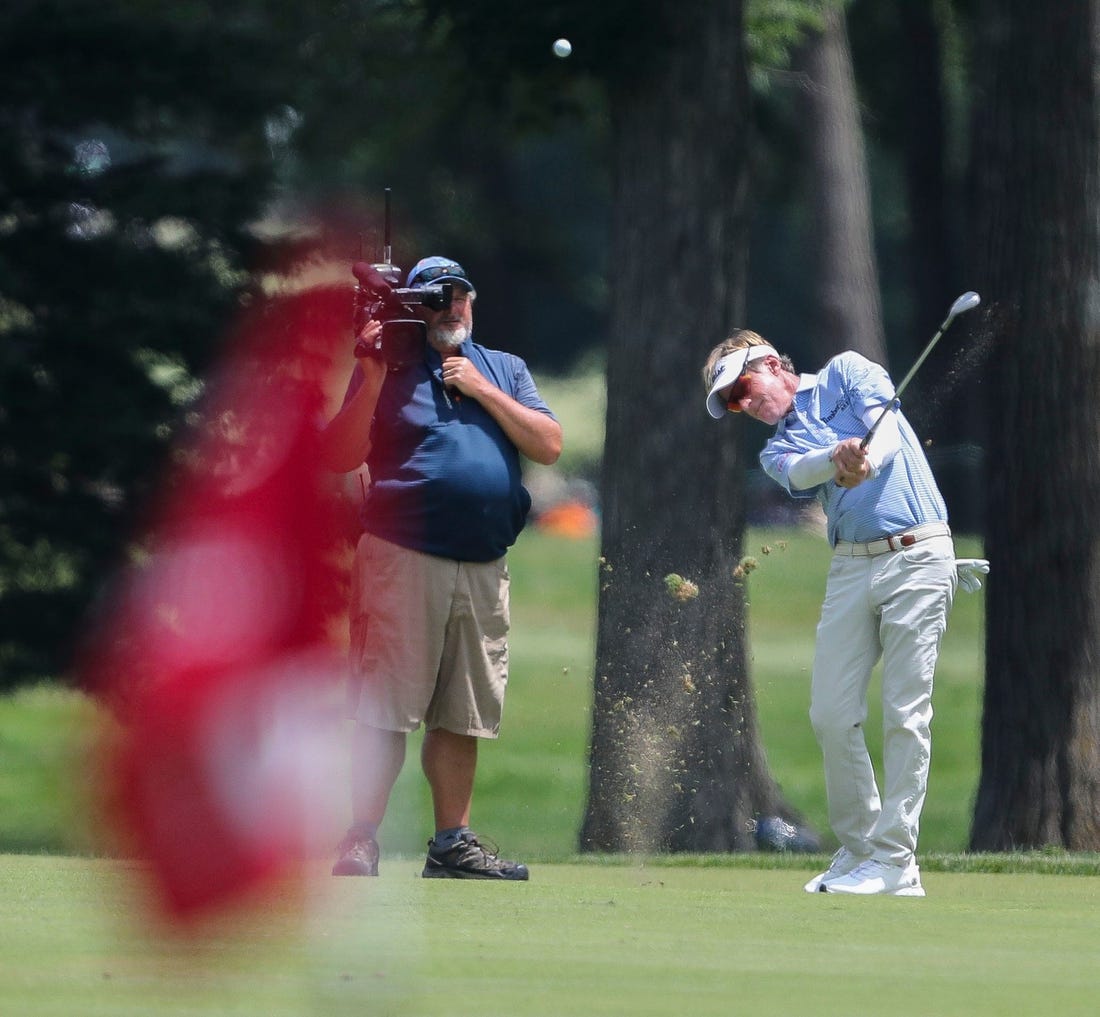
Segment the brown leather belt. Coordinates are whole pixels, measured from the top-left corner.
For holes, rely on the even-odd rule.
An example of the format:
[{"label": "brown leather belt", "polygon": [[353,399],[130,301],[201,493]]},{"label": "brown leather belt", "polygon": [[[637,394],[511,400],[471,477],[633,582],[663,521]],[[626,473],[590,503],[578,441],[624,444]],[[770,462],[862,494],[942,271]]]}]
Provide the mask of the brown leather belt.
[{"label": "brown leather belt", "polygon": [[925,524],[894,534],[865,543],[856,543],[844,541],[838,541],[834,548],[834,553],[847,556],[874,556],[904,549],[924,540],[951,535],[950,527],[945,523],[935,522]]}]

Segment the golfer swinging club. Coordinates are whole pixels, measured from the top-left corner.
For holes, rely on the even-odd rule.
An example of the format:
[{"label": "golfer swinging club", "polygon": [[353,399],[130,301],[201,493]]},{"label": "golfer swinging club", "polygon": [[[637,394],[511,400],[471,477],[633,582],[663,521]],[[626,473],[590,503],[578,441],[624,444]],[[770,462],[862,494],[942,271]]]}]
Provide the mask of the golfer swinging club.
[{"label": "golfer swinging club", "polygon": [[[975,559],[956,563],[946,508],[918,439],[899,408],[885,415],[866,448],[862,440],[896,394],[886,370],[853,351],[834,356],[818,374],[796,374],[792,361],[755,332],[739,329],[712,351],[703,369],[707,410],[714,419],[740,412],[777,428],[759,456],[765,472],[796,498],[816,497],[825,509],[828,540],[834,549],[816,640],[809,716],[823,755],[829,822],[841,845],[828,868],[805,884],[806,892],[924,896],[916,855],[919,820],[925,798],[930,759],[933,673],[957,584],[976,590],[989,564]],[[881,795],[863,733],[872,667],[883,657],[883,784]]]}]

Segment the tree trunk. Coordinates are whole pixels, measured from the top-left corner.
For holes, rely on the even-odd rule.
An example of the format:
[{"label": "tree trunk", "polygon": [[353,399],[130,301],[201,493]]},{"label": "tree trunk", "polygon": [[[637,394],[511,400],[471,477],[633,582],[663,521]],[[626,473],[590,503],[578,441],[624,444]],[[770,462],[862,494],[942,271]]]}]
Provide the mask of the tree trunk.
[{"label": "tree trunk", "polygon": [[905,124],[902,139],[907,203],[911,225],[911,274],[915,313],[910,355],[914,360],[928,341],[925,318],[934,318],[941,308],[946,310],[957,293],[952,290],[958,274],[958,258],[953,244],[957,237],[949,228],[945,144],[945,118],[939,36],[930,1],[910,2],[898,6],[901,34],[899,55],[909,87],[900,94],[903,106],[898,112]]},{"label": "tree trunk", "polygon": [[828,6],[824,13],[825,29],[806,44],[799,60],[805,74],[806,85],[802,106],[807,138],[809,184],[814,240],[820,340],[814,345],[827,357],[846,350],[855,350],[881,364],[887,364],[876,262],[874,254],[870,190],[850,52],[843,9]]},{"label": "tree trunk", "polygon": [[1100,282],[1097,56],[1098,16],[1096,0],[1070,0],[1047,7],[1020,0],[987,5],[979,19],[979,55],[984,57],[975,134],[977,209],[975,236],[984,296],[993,306],[994,346],[987,373],[989,399],[987,552],[993,566],[987,598],[986,679],[982,733],[982,766],[971,835],[974,850],[1013,850],[1051,845],[1076,850],[1100,850],[1100,519],[1100,417],[1095,406],[1100,385],[1100,331],[1095,300]]},{"label": "tree trunk", "polygon": [[[610,279],[613,285],[611,332],[608,351],[608,408],[602,491],[603,523],[589,799],[580,839],[582,849],[608,851],[728,851],[753,847],[753,821],[760,815],[789,814],[767,769],[746,664],[744,589],[732,573],[739,560],[745,515],[743,434],[732,419],[715,422],[706,414],[699,370],[708,351],[744,316],[746,267],[746,156],[750,143],[740,0],[676,6],[679,34],[631,92],[613,96],[614,201]],[[699,585],[698,597],[680,600],[668,593],[664,578],[673,572]]]}]

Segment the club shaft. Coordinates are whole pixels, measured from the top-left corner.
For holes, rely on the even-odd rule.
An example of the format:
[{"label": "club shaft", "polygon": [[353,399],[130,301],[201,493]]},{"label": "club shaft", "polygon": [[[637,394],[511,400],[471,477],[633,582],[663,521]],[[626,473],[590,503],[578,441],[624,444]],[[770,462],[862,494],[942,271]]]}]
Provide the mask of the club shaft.
[{"label": "club shaft", "polygon": [[949,326],[954,319],[954,315],[949,315],[941,325],[936,333],[896,389],[894,398],[899,399],[902,393]]},{"label": "club shaft", "polygon": [[896,395],[883,409],[870,428],[860,444],[861,450],[866,450],[876,431],[886,415],[900,404],[900,400]]},{"label": "club shaft", "polygon": [[887,414],[900,405],[900,398],[903,392],[918,370],[954,319],[955,314],[949,314],[896,389],[894,396],[876,419],[860,444],[861,450],[866,450],[880,424]]}]

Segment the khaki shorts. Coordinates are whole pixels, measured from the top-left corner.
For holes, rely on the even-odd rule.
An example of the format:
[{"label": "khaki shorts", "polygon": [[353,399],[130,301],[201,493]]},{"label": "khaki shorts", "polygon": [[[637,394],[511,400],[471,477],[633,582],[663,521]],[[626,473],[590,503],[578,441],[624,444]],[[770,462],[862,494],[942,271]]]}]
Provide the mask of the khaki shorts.
[{"label": "khaki shorts", "polygon": [[428,729],[443,728],[454,733],[491,738],[498,736],[508,675],[509,577],[505,558],[486,563],[461,562],[411,551],[365,533],[359,540],[352,577],[350,662],[352,673],[350,704],[355,721],[385,730],[409,732],[424,724]]}]

